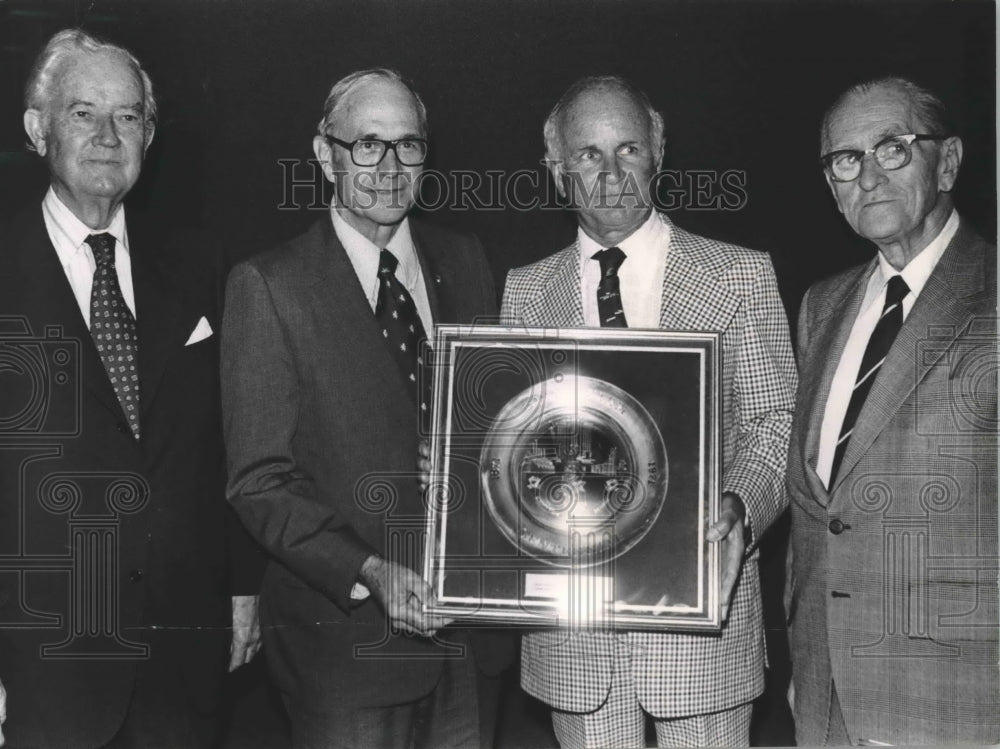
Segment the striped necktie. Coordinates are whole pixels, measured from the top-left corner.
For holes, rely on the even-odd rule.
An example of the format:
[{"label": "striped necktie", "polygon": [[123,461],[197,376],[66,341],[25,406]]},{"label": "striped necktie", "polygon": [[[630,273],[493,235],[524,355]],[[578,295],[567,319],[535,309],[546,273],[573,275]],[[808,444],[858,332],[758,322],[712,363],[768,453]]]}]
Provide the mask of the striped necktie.
[{"label": "striped necktie", "polygon": [[902,276],[896,275],[889,279],[887,287],[884,308],[866,347],[840,432],[833,459],[829,484],[832,487],[858,417],[880,369],[903,323],[902,301],[910,291]]}]

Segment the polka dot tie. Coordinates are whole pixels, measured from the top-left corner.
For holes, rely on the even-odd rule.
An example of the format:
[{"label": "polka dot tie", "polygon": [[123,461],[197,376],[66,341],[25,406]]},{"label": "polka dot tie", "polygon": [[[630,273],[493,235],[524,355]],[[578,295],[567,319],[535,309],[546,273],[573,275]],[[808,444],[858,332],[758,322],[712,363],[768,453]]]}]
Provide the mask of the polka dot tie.
[{"label": "polka dot tie", "polygon": [[628,327],[621,299],[618,270],[627,257],[619,247],[612,247],[597,252],[591,257],[600,263],[601,271],[601,278],[597,292],[598,309],[602,327]]},{"label": "polka dot tie", "polygon": [[395,275],[399,260],[389,251],[384,248],[381,252],[378,272],[379,286],[375,315],[381,327],[381,333],[420,408],[420,416],[423,424],[429,415],[430,395],[429,377],[421,378],[419,369],[423,366],[421,347],[426,335],[415,306],[413,299]]},{"label": "polka dot tie", "polygon": [[138,343],[135,319],[126,304],[119,286],[115,264],[115,238],[107,233],[89,235],[85,241],[92,248],[96,263],[91,295],[90,314],[90,332],[128,424],[135,438],[139,439],[139,386],[137,362]]}]

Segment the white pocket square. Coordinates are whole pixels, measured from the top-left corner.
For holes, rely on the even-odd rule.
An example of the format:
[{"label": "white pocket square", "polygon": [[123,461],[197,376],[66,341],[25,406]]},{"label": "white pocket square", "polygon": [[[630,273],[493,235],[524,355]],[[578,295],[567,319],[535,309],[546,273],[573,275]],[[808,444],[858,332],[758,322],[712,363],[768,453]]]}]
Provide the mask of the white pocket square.
[{"label": "white pocket square", "polygon": [[184,346],[188,346],[208,338],[213,334],[213,330],[205,317],[201,317],[196,326],[190,335]]},{"label": "white pocket square", "polygon": [[358,582],[355,582],[350,593],[350,599],[356,601],[361,601],[367,599],[370,595],[370,590],[364,585]]}]

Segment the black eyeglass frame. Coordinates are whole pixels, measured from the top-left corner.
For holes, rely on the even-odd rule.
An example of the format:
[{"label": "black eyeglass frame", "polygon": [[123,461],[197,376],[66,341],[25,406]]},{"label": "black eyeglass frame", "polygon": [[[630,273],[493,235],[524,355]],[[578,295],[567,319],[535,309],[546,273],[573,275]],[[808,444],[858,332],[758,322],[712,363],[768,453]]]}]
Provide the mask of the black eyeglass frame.
[{"label": "black eyeglass frame", "polygon": [[[348,142],[326,133],[323,138],[348,150],[355,165],[361,167],[371,167],[378,166],[384,160],[390,149],[392,150],[401,165],[409,167],[421,166],[426,162],[428,151],[428,142],[425,138],[406,137],[394,140],[387,140],[376,138],[360,138],[352,142]],[[360,164],[354,154],[354,147],[359,143],[380,143],[383,147],[382,156],[373,164]],[[400,155],[397,145],[408,142],[422,143],[424,147],[424,157],[417,163],[406,163]]]},{"label": "black eyeglass frame", "polygon": [[[879,167],[886,171],[893,171],[903,168],[909,164],[912,159],[912,144],[919,141],[940,141],[948,139],[951,135],[939,135],[910,133],[887,136],[868,149],[864,150],[854,149],[843,149],[830,152],[820,157],[820,161],[826,172],[833,181],[841,183],[851,183],[860,177],[862,164],[865,156],[873,155]],[[887,167],[883,165],[876,154],[878,149],[893,141],[901,141],[906,149],[906,156],[902,163],[897,166]],[[834,174],[833,165],[833,159],[846,154],[852,154],[856,156],[858,165],[858,174],[850,179],[840,179]]]}]

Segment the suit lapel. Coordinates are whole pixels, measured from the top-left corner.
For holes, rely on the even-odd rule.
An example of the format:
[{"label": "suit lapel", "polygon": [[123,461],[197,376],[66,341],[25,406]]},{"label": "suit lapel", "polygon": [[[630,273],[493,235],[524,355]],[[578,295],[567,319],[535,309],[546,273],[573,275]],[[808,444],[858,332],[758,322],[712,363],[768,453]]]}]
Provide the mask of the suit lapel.
[{"label": "suit lapel", "polygon": [[315,345],[324,349],[341,348],[332,342],[345,341],[351,357],[357,360],[357,370],[375,381],[375,388],[391,403],[413,403],[413,398],[395,360],[386,345],[366,294],[345,249],[335,234],[330,216],[323,216],[304,237],[308,254],[305,273],[315,281],[311,286],[311,297],[302,301],[315,317],[318,329],[322,331]]},{"label": "suit lapel", "polygon": [[[841,464],[837,484],[851,471],[926,374],[968,326],[974,314],[974,309],[968,299],[984,292],[985,278],[982,253],[967,251],[971,241],[970,232],[960,227],[917,299],[886,358],[859,416]],[[935,344],[932,348],[925,345],[933,331]]]},{"label": "suit lapel", "polygon": [[136,303],[136,321],[138,333],[138,356],[140,383],[140,419],[148,415],[161,382],[166,365],[172,353],[184,345],[183,330],[179,324],[176,307],[177,302],[164,288],[152,268],[142,261],[132,256],[133,283]]},{"label": "suit lapel", "polygon": [[[19,291],[25,295],[21,303],[11,310],[26,315],[32,326],[57,324],[62,326],[64,337],[79,342],[81,379],[85,390],[106,408],[120,415],[121,409],[69,282],[52,246],[40,210],[25,223],[24,241],[14,240],[8,245],[12,251],[22,253],[8,270],[21,280]],[[35,329],[31,332],[38,337],[46,335],[44,330]]]},{"label": "suit lapel", "polygon": [[525,304],[522,317],[525,325],[531,326],[584,327],[584,320],[581,299],[581,283],[579,253],[576,243],[563,250],[549,281],[543,287],[539,294]]},{"label": "suit lapel", "polygon": [[[411,235],[420,266],[431,312],[432,319],[437,323],[443,321],[456,319],[450,303],[450,295],[441,293],[443,288],[448,289],[453,288],[456,280],[452,276],[446,263],[441,263],[439,249],[426,240],[416,221],[410,220]],[[433,330],[427,330],[428,338],[433,342]]]},{"label": "suit lapel", "polygon": [[[739,299],[720,284],[710,271],[700,265],[695,258],[698,239],[672,224],[670,246],[666,259],[661,299],[660,328],[671,330],[689,330],[724,331],[738,308]],[[712,304],[692,304],[689,300],[705,298],[706,290],[711,290]]]},{"label": "suit lapel", "polygon": [[807,429],[804,442],[802,459],[806,477],[814,496],[825,506],[829,503],[829,493],[816,471],[822,427],[832,382],[864,297],[868,279],[875,266],[873,261],[843,279],[840,285],[830,290],[817,305],[815,312],[813,341],[810,346],[814,358],[822,362],[818,367],[803,363],[802,371],[818,372],[818,377],[800,381],[800,388],[804,389],[802,403],[807,415],[806,419]]},{"label": "suit lapel", "polygon": [[[183,327],[181,301],[167,287],[154,262],[157,250],[153,240],[141,230],[135,232],[130,222],[128,229],[138,337],[138,360],[140,383],[140,431],[145,434],[141,420],[150,413],[167,364],[172,354],[185,345],[185,335],[191,332]],[[190,314],[197,310],[186,310]]]}]

